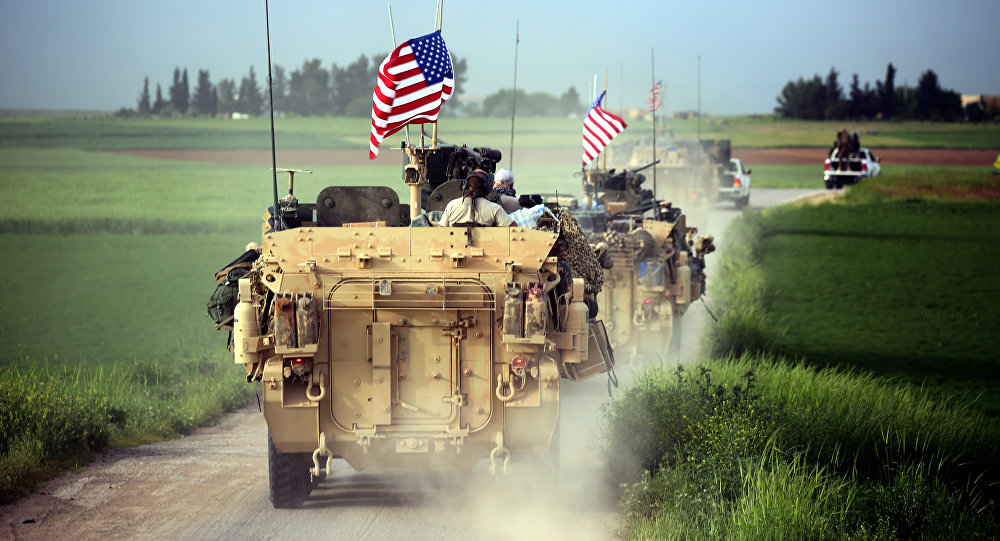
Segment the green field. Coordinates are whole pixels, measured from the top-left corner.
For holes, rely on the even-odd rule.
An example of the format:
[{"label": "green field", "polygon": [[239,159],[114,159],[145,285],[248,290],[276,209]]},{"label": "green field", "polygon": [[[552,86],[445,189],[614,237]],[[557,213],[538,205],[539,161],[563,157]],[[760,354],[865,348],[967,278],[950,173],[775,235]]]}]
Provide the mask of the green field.
[{"label": "green field", "polygon": [[[120,119],[109,117],[78,119],[70,117],[6,118],[0,118],[0,148],[28,147],[37,148],[74,148],[90,150],[156,149],[270,149],[269,121],[266,117],[241,120],[219,119]],[[702,119],[700,133],[703,139],[730,139],[736,148],[795,147],[828,148],[842,123],[809,121],[777,120],[771,117],[710,117]],[[852,122],[847,127],[862,134],[868,147],[999,149],[1000,145],[1000,124],[950,124],[923,122]],[[332,118],[279,118],[275,120],[276,140],[279,149],[366,149],[371,126],[369,118]],[[541,148],[581,148],[581,122],[578,117],[562,118],[524,118],[515,120],[515,149]],[[472,146],[488,146],[505,150],[510,149],[510,120],[494,118],[444,118],[439,125],[440,139],[454,143],[468,142]],[[675,137],[696,138],[699,132],[697,119],[673,120],[657,122],[661,138],[671,130]],[[615,141],[628,141],[651,136],[651,121],[635,118]],[[383,141],[382,148],[398,147],[404,136],[400,133]],[[420,126],[411,126],[411,141],[415,144],[419,140]]]}]

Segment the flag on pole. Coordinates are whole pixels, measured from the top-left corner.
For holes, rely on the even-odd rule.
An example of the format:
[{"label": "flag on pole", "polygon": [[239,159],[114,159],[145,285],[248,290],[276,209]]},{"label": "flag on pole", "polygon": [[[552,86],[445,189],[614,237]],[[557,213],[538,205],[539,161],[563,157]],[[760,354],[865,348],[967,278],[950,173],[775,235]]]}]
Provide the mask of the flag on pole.
[{"label": "flag on pole", "polygon": [[450,98],[454,89],[454,71],[449,52],[439,30],[430,34],[408,40],[399,45],[380,65],[377,82],[373,92],[372,121],[369,159],[375,159],[378,154],[379,146],[385,137],[390,136],[409,124],[436,122],[442,104]]},{"label": "flag on pole", "polygon": [[603,110],[600,104],[605,94],[604,91],[591,106],[584,119],[583,132],[583,145],[584,151],[582,161],[584,166],[596,158],[609,142],[627,127],[626,123],[619,117]]},{"label": "flag on pole", "polygon": [[662,104],[660,99],[661,81],[657,81],[656,83],[650,91],[650,96],[647,101],[647,108],[649,112],[654,112],[660,108]]}]

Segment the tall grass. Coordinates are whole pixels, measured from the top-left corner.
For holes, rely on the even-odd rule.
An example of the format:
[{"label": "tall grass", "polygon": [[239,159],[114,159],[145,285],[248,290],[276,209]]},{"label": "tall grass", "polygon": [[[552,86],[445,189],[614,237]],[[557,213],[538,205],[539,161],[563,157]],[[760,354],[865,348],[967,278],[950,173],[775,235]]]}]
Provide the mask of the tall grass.
[{"label": "tall grass", "polygon": [[[803,539],[893,538],[901,532],[915,533],[901,538],[937,538],[942,533],[979,539],[998,525],[995,506],[1000,453],[993,447],[1000,434],[995,426],[973,410],[938,400],[924,390],[875,377],[814,368],[765,357],[747,356],[705,363],[695,375],[661,366],[645,374],[605,409],[607,436],[604,451],[619,475],[631,480],[623,498],[624,536],[631,539]],[[621,468],[625,456],[633,457],[632,468]]]},{"label": "tall grass", "polygon": [[240,378],[243,367],[219,363],[218,359],[205,356],[177,360],[171,363],[152,361],[81,363],[72,364],[21,358],[0,369],[0,504],[12,501],[34,486],[37,481],[49,477],[61,467],[86,462],[92,452],[111,446],[133,445],[184,434],[230,410],[245,403],[255,389]]}]

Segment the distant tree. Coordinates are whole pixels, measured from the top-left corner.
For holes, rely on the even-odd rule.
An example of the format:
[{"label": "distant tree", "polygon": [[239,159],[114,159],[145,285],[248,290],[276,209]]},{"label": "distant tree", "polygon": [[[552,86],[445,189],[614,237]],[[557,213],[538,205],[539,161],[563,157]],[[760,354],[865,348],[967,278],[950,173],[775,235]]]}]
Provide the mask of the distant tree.
[{"label": "distant tree", "polygon": [[175,67],[173,75],[173,82],[169,90],[170,101],[173,111],[181,114],[185,114],[189,107],[189,87],[186,67],[183,71],[183,76],[179,67]]},{"label": "distant tree", "polygon": [[182,81],[180,91],[180,107],[179,109],[181,114],[186,114],[190,106],[190,89],[187,69],[185,68],[182,74]]},{"label": "distant tree", "polygon": [[287,110],[287,104],[288,84],[285,69],[279,65],[275,64],[272,67],[272,78],[270,92],[265,87],[264,97],[265,103],[268,103],[273,95],[274,105],[275,112],[282,112]]},{"label": "distant tree", "polygon": [[832,66],[823,84],[822,103],[823,118],[828,120],[837,119],[841,119],[846,116],[845,105],[843,98],[843,90],[838,81],[839,73]]},{"label": "distant tree", "polygon": [[852,74],[852,79],[849,91],[847,113],[847,117],[851,119],[860,119],[863,115],[862,113],[864,108],[863,101],[863,93],[860,84],[858,74]]},{"label": "distant tree", "polygon": [[[442,107],[441,112],[443,116],[452,116],[460,114],[464,108],[464,104],[461,101],[461,97],[465,92],[465,88],[468,76],[467,74],[468,64],[466,59],[458,57],[452,52],[451,57],[453,61],[454,83],[454,89],[448,105]],[[377,65],[375,67],[377,74]]]},{"label": "distant tree", "polygon": [[169,103],[164,100],[160,84],[157,83],[156,93],[156,97],[151,110],[152,114],[157,115],[164,114]]},{"label": "distant tree", "polygon": [[143,88],[137,102],[137,112],[141,115],[146,115],[150,114],[151,110],[149,87],[149,81],[148,76],[144,78]]},{"label": "distant tree", "polygon": [[825,95],[825,86],[823,81],[818,75],[814,75],[812,79],[806,80],[801,77],[796,81],[789,81],[782,90],[781,94],[777,97],[778,105],[775,109],[775,113],[782,117],[815,120],[822,120],[824,115]]},{"label": "distant tree", "polygon": [[217,112],[228,116],[237,111],[237,98],[235,80],[226,78],[219,81],[216,88],[217,94]]},{"label": "distant tree", "polygon": [[236,103],[238,111],[242,113],[255,116],[260,115],[263,109],[263,100],[259,86],[257,85],[256,78],[253,66],[251,66],[248,75],[242,78]]},{"label": "distant tree", "polygon": [[892,118],[896,115],[896,96],[894,79],[896,70],[892,63],[888,63],[887,69],[884,81],[877,83],[877,89],[879,105],[879,112],[885,120]]},{"label": "distant tree", "polygon": [[915,93],[916,104],[915,113],[916,117],[920,119],[930,119],[934,117],[941,108],[943,101],[943,93],[940,87],[936,73],[932,70],[928,70],[920,77]]},{"label": "distant tree", "polygon": [[559,111],[562,116],[580,113],[582,112],[583,106],[580,101],[580,97],[574,86],[570,86],[559,98]]},{"label": "distant tree", "polygon": [[908,119],[915,118],[916,112],[916,108],[915,89],[905,84],[895,88],[896,118]]},{"label": "distant tree", "polygon": [[310,116],[327,114],[330,109],[330,87],[329,83],[330,75],[322,66],[320,58],[306,60],[300,68],[292,72],[288,87],[288,107],[289,111],[305,116]]},{"label": "distant tree", "polygon": [[[376,83],[379,64],[369,60],[363,53],[353,62],[344,68],[340,68],[335,63],[331,67],[331,103],[330,110],[335,114],[345,114],[349,104],[358,98],[365,97],[371,100],[373,89]],[[388,54],[374,58],[384,58]]]},{"label": "distant tree", "polygon": [[192,107],[195,114],[201,115],[214,116],[216,113],[216,102],[213,91],[214,90],[209,78],[209,72],[206,70],[199,70],[198,75],[198,81],[192,102]]}]

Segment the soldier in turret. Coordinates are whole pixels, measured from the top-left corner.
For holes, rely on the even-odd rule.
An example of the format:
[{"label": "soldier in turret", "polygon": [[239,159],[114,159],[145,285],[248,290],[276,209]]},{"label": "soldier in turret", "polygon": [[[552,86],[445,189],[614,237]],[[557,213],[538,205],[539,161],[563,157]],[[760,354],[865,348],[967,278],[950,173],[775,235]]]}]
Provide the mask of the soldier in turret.
[{"label": "soldier in turret", "polygon": [[515,225],[514,221],[500,205],[487,200],[486,196],[490,193],[489,182],[489,175],[481,169],[475,169],[467,177],[467,184],[461,197],[454,199],[448,203],[438,224],[446,227],[471,225],[494,226],[510,226]]}]

